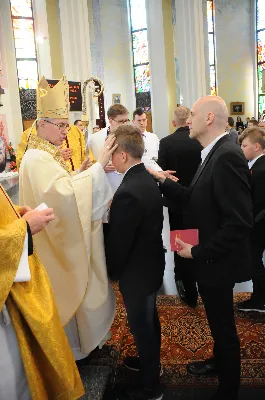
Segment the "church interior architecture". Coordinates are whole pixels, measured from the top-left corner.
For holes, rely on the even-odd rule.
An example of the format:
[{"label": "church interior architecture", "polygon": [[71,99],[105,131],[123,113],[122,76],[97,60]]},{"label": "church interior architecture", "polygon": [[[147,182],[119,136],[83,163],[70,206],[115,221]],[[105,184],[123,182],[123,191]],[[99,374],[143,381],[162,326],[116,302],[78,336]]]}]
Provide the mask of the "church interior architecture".
[{"label": "church interior architecture", "polygon": [[0,0],[0,400],[163,400],[265,400],[265,225],[265,47],[265,0]]}]

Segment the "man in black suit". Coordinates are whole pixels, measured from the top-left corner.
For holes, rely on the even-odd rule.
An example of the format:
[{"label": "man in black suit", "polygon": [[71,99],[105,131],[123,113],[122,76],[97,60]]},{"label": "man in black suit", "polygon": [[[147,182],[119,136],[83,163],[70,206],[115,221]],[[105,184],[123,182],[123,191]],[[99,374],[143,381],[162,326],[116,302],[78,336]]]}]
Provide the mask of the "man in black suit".
[{"label": "man in black suit", "polygon": [[[160,145],[158,159],[158,165],[164,170],[171,170],[175,171],[181,185],[188,187],[201,161],[201,155],[202,145],[196,140],[192,140],[189,136],[190,132],[186,122],[190,115],[190,109],[183,106],[179,106],[174,111],[172,123],[176,130],[173,134],[167,136],[160,141]],[[180,298],[187,304],[192,307],[196,307],[198,295],[196,284],[191,268],[189,268],[190,260],[182,259],[175,251],[174,255],[175,267],[175,277],[176,285]],[[164,205],[168,207],[170,230],[182,229],[182,214],[180,209],[176,207],[174,201],[164,198]]]},{"label": "man in black suit", "polygon": [[247,128],[240,138],[241,147],[248,161],[251,174],[251,189],[253,205],[254,225],[250,238],[250,244],[252,263],[252,272],[253,292],[249,300],[237,304],[237,308],[242,311],[252,311],[265,312],[265,270],[262,259],[265,246],[265,162],[265,158],[264,154],[265,146],[265,131],[257,126],[252,128]]},{"label": "man in black suit", "polygon": [[111,280],[119,281],[119,287],[122,294],[126,309],[129,325],[135,341],[139,358],[125,359],[124,363],[128,368],[140,370],[142,386],[139,390],[125,392],[119,399],[159,400],[163,398],[163,393],[159,382],[160,370],[160,356],[161,334],[160,325],[156,305],[156,293],[162,284],[165,265],[165,260],[162,240],[163,210],[162,197],[157,184],[141,162],[144,149],[144,142],[140,131],[137,127],[124,125],[117,128],[115,132],[117,148],[112,155],[112,163],[117,171],[125,174],[122,183],[115,193],[110,210],[109,225],[109,232],[106,243],[106,254],[108,274]]},{"label": "man in black suit", "polygon": [[[173,198],[178,206],[182,205],[183,213],[183,225],[184,229],[194,228],[199,230],[199,244],[195,246],[176,240],[182,247],[179,256],[193,260],[193,265],[198,288],[203,302],[214,343],[214,361],[219,381],[219,388],[211,399],[218,400],[237,400],[240,381],[240,346],[235,324],[233,304],[233,289],[235,282],[242,282],[250,279],[250,259],[248,238],[252,227],[252,205],[250,187],[250,174],[246,160],[239,146],[234,143],[225,130],[227,124],[228,112],[225,102],[221,98],[214,96],[206,96],[201,98],[194,104],[190,117],[187,122],[190,128],[190,137],[198,139],[204,148],[202,152],[202,163],[199,167],[188,189],[169,180],[157,172],[151,172],[161,183],[161,191],[168,197]],[[213,360],[190,364],[189,369],[192,373],[207,369],[208,365],[212,366]]]}]

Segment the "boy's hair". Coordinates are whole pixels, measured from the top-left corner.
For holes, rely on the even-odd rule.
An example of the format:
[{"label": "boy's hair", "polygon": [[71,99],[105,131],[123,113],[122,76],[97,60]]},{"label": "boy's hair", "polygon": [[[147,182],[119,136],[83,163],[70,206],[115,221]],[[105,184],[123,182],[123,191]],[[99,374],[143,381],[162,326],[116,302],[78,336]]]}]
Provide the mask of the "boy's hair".
[{"label": "boy's hair", "polygon": [[228,124],[230,127],[234,127],[234,121],[233,117],[230,117],[229,115],[228,120]]},{"label": "boy's hair", "polygon": [[133,113],[133,120],[135,120],[135,116],[137,115],[140,116],[146,113],[145,112],[141,107],[138,107]]},{"label": "boy's hair", "polygon": [[265,132],[262,128],[258,127],[251,127],[253,128],[248,128],[244,130],[244,132],[240,135],[239,140],[240,145],[241,145],[244,139],[249,138],[250,142],[254,144],[258,142],[263,150],[265,149]]},{"label": "boy's hair", "polygon": [[122,115],[130,113],[128,111],[123,105],[119,104],[115,104],[111,106],[110,106],[107,112],[107,114],[108,118],[115,119],[118,115]]},{"label": "boy's hair", "polygon": [[140,130],[136,127],[132,125],[121,125],[115,130],[115,134],[116,138],[114,145],[118,144],[117,151],[121,150],[125,152],[135,159],[141,159],[144,153],[144,142]]},{"label": "boy's hair", "polygon": [[253,127],[258,126],[258,121],[254,119],[252,119],[248,122],[254,125],[255,126]]}]

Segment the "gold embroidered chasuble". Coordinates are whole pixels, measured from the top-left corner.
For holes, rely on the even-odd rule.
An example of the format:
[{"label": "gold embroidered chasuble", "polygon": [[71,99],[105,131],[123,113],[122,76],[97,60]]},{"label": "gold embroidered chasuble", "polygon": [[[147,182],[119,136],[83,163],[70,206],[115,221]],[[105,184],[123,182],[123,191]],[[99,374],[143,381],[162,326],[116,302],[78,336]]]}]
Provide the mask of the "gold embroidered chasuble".
[{"label": "gold embroidered chasuble", "polygon": [[106,175],[101,165],[97,163],[87,170],[73,176],[69,174],[57,147],[42,139],[36,135],[32,135],[28,142],[28,148],[22,160],[20,171],[20,205],[27,204],[33,209],[43,202],[54,209],[55,219],[44,230],[34,237],[34,244],[50,278],[61,320],[64,326],[75,316],[78,328],[80,347],[83,353],[89,353],[105,338],[111,326],[115,312],[115,302],[108,279],[106,270],[102,224],[102,218],[112,197],[112,192],[107,180]]},{"label": "gold embroidered chasuble", "polygon": [[[78,169],[86,158],[86,154],[85,143],[84,135],[79,128],[74,125],[72,125],[68,133],[66,139],[63,143],[62,148],[70,148],[72,151],[72,155],[71,159],[66,161],[66,164],[68,168],[69,172],[71,172]],[[22,133],[20,142],[18,146],[16,158],[18,171],[20,168],[21,162],[25,152],[27,145],[30,133],[30,131],[32,135],[36,135],[36,130],[35,126],[28,129]],[[89,148],[89,156],[91,161],[95,162],[95,159],[93,155],[91,150]]]},{"label": "gold embroidered chasuble", "polygon": [[6,303],[16,335],[27,379],[31,394],[32,400],[40,400],[57,399],[70,400],[77,399],[83,395],[84,389],[68,342],[58,315],[49,279],[35,252],[29,259],[29,264],[31,275],[31,281],[22,283],[13,283],[15,278],[22,252],[27,229],[25,220],[20,217],[11,201],[0,184],[0,283],[0,311]]}]

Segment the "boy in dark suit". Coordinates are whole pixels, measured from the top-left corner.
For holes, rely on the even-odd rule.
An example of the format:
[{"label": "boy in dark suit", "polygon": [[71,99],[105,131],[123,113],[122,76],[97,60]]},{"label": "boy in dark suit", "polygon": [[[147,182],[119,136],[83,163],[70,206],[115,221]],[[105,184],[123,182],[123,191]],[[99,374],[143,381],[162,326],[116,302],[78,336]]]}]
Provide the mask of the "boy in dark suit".
[{"label": "boy in dark suit", "polygon": [[265,158],[264,154],[265,146],[265,131],[259,127],[247,128],[240,138],[241,147],[249,163],[248,165],[251,173],[251,191],[253,204],[254,226],[250,239],[250,244],[252,263],[251,262],[252,271],[253,292],[249,300],[237,304],[237,308],[242,311],[252,311],[265,312],[265,270],[262,259],[265,246]]},{"label": "boy in dark suit", "polygon": [[177,206],[182,206],[183,214],[183,229],[199,229],[199,245],[193,246],[178,239],[177,241],[183,248],[178,253],[181,257],[192,260],[196,280],[198,284],[198,289],[203,302],[214,343],[214,358],[203,362],[192,363],[188,367],[189,372],[198,375],[209,372],[215,368],[218,375],[219,385],[218,391],[213,395],[212,400],[237,400],[240,381],[240,345],[235,324],[233,301],[233,288],[235,283],[247,281],[251,278],[250,270],[249,237],[252,226],[252,206],[250,186],[250,175],[247,163],[241,149],[236,145],[225,131],[227,123],[228,115],[226,104],[219,96],[206,96],[201,98],[194,104],[187,122],[190,128],[190,137],[198,140],[204,148],[201,153],[202,161],[188,189],[167,179],[158,172],[151,172],[161,183],[161,189],[164,195],[175,200]]},{"label": "boy in dark suit", "polygon": [[165,261],[162,240],[163,212],[162,197],[156,182],[146,170],[141,161],[144,150],[144,144],[140,130],[136,127],[123,125],[117,128],[115,132],[117,148],[112,155],[112,163],[117,171],[124,174],[123,181],[114,196],[110,211],[109,224],[109,232],[106,243],[106,254],[108,273],[111,280],[119,281],[119,287],[122,294],[126,309],[129,325],[135,341],[139,358],[124,360],[124,365],[132,369],[140,370],[142,385],[140,389],[126,392],[117,399],[162,400],[163,394],[159,381],[160,371],[160,352],[161,336],[160,325],[156,305],[156,293],[162,284],[165,265]]}]

